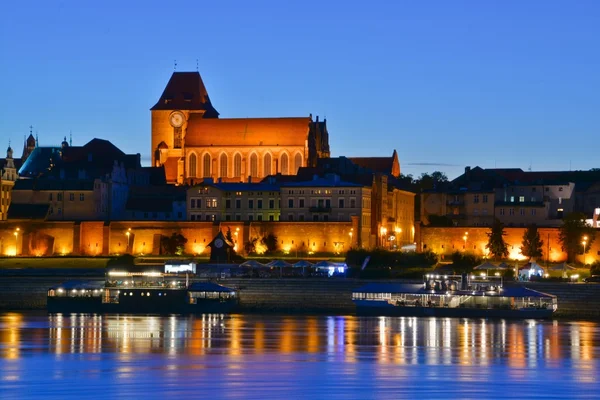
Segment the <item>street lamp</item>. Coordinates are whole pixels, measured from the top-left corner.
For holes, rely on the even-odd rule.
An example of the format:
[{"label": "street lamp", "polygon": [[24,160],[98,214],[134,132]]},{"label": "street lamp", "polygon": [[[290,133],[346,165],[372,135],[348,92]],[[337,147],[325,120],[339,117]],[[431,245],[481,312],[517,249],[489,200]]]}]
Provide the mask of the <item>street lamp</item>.
[{"label": "street lamp", "polygon": [[130,252],[130,242],[131,228],[128,228],[128,229],[125,234],[126,234],[127,238],[127,251]]},{"label": "street lamp", "polygon": [[20,229],[20,228],[17,227],[14,233],[15,239],[15,256],[19,255],[18,254],[18,237]]},{"label": "street lamp", "polygon": [[586,246],[588,237],[586,236],[583,237],[584,240],[582,242],[583,247],[583,251],[584,267],[586,264]]}]

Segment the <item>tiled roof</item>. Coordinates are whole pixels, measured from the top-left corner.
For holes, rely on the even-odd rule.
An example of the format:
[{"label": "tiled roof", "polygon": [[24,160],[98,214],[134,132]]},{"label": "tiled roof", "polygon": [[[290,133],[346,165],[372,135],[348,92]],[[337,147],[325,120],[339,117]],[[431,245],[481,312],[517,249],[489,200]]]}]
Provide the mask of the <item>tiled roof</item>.
[{"label": "tiled roof", "polygon": [[9,207],[7,218],[9,219],[29,219],[44,220],[48,213],[49,208],[49,204],[27,204],[11,203]]},{"label": "tiled roof", "polygon": [[157,103],[150,110],[205,110],[204,118],[217,118],[219,114],[212,105],[205,86],[199,73],[197,72],[174,72]]},{"label": "tiled roof", "polygon": [[242,146],[304,146],[309,132],[310,117],[286,118],[251,118],[229,119],[204,119],[197,115],[192,114],[189,119],[185,141],[187,147],[202,147],[227,145]]}]

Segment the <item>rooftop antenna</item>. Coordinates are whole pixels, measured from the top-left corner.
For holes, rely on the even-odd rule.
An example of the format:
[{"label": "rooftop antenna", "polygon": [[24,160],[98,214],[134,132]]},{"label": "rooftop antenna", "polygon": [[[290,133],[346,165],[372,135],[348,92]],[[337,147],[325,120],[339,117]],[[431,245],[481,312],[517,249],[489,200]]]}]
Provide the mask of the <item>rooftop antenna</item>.
[{"label": "rooftop antenna", "polygon": [[196,59],[196,70],[199,71],[199,66],[198,59]]},{"label": "rooftop antenna", "polygon": [[177,66],[177,62],[175,59],[174,61],[174,71],[176,71]]},{"label": "rooftop antenna", "polygon": [[72,146],[72,132],[70,129],[70,133],[69,146]]}]

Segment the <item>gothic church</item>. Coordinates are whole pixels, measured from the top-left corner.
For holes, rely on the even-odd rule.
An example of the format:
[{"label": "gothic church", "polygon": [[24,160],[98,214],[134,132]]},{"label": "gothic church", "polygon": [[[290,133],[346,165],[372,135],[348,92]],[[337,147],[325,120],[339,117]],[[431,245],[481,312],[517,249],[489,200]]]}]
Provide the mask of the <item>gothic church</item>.
[{"label": "gothic church", "polygon": [[318,159],[330,157],[329,143],[326,121],[312,120],[312,115],[303,117],[269,118],[221,118],[211,102],[199,72],[174,72],[157,103],[151,109],[152,156],[153,166],[164,166],[168,183],[181,184],[198,182],[205,178],[230,182],[256,182],[267,176],[277,174],[294,175],[300,167],[316,166]]}]

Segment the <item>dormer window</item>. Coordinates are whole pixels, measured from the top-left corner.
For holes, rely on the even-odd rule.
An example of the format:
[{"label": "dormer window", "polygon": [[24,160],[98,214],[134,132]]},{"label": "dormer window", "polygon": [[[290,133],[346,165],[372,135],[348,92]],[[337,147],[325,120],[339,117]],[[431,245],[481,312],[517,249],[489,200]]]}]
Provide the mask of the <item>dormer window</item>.
[{"label": "dormer window", "polygon": [[169,95],[166,95],[164,99],[164,104],[168,104],[172,103],[173,99],[173,96]]},{"label": "dormer window", "polygon": [[184,101],[187,103],[191,103],[191,102],[193,98],[193,93],[185,92],[183,94]]}]

